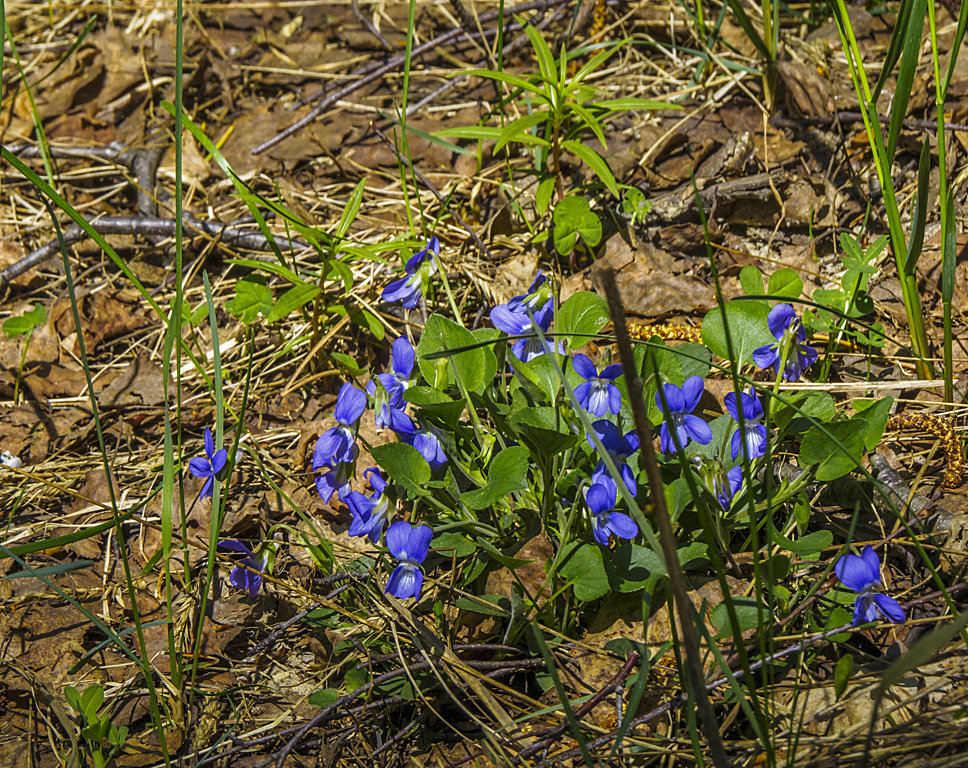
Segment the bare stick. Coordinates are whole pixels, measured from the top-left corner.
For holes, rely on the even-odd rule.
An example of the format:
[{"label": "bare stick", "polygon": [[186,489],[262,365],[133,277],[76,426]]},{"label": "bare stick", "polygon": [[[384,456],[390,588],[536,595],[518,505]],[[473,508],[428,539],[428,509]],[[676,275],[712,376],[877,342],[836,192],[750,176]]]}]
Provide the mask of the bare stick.
[{"label": "bare stick", "polygon": [[[172,237],[175,233],[175,220],[148,216],[108,216],[88,221],[100,234],[116,234]],[[269,243],[261,233],[211,221],[202,220],[186,214],[183,219],[185,225],[206,236],[215,237],[231,245],[255,251],[270,250]],[[6,289],[10,282],[28,270],[42,263],[59,252],[59,242],[54,240],[32,252],[19,261],[0,271],[0,294]],[[65,243],[72,244],[88,238],[88,234],[76,224],[65,229],[63,235]]]}]

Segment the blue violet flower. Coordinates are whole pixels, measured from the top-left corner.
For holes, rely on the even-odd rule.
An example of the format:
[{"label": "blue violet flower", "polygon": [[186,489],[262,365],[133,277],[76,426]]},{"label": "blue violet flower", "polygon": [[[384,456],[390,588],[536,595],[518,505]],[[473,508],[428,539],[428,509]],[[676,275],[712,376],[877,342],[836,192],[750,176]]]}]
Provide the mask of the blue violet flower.
[{"label": "blue violet flower", "polygon": [[206,458],[196,457],[189,462],[189,470],[194,477],[206,478],[198,498],[212,497],[214,481],[225,468],[227,464],[227,450],[223,449],[215,450],[214,440],[210,430],[206,428],[204,432],[204,442]]},{"label": "blue violet flower", "polygon": [[263,576],[268,560],[268,553],[264,552],[261,556],[257,556],[244,544],[237,540],[226,540],[218,543],[219,547],[241,553],[246,555],[231,572],[229,580],[233,587],[247,590],[252,597],[256,597],[259,593],[263,584]]},{"label": "blue violet flower", "polygon": [[712,438],[711,428],[704,420],[692,413],[702,396],[704,389],[703,379],[699,376],[691,376],[686,380],[681,388],[671,383],[665,383],[662,390],[669,408],[668,412],[663,410],[660,392],[656,392],[655,401],[665,417],[660,430],[660,444],[663,452],[671,452],[676,449],[669,427],[670,420],[674,428],[679,444],[684,448],[690,438],[700,444],[708,444]]},{"label": "blue violet flower", "polygon": [[[542,355],[547,351],[535,332],[530,318],[523,308],[523,302],[518,311],[510,308],[508,304],[498,305],[491,310],[490,317],[492,324],[500,330],[512,336],[527,336],[515,340],[511,349],[513,355],[524,363]],[[539,309],[533,309],[535,323],[545,335],[548,331],[553,318],[554,304],[549,299]],[[558,352],[563,353],[564,349],[563,341],[557,344]]]},{"label": "blue violet flower", "polygon": [[785,350],[786,360],[783,372],[783,379],[790,381],[797,381],[803,372],[811,366],[818,358],[818,351],[805,344],[806,332],[801,321],[797,318],[793,307],[788,304],[777,304],[768,314],[768,326],[777,343],[763,345],[752,352],[753,362],[759,367],[765,369],[779,365]]},{"label": "blue violet flower", "polygon": [[313,455],[313,467],[314,471],[327,467],[334,467],[336,463],[350,463],[355,460],[358,452],[355,441],[356,426],[367,404],[367,398],[364,392],[347,382],[342,387],[338,396],[334,412],[338,424],[324,433],[318,440]]},{"label": "blue violet flower", "polygon": [[848,589],[858,593],[854,606],[853,627],[862,622],[875,621],[879,613],[896,624],[905,620],[905,611],[895,599],[874,590],[881,582],[879,557],[871,546],[866,546],[860,556],[845,553],[835,564],[835,572],[842,584]]},{"label": "blue violet flower", "polygon": [[581,407],[596,417],[602,417],[609,413],[618,414],[621,408],[621,395],[619,390],[613,383],[622,373],[622,366],[616,363],[606,366],[600,374],[590,359],[584,354],[578,353],[571,359],[574,369],[585,381],[574,388],[575,395]]},{"label": "blue violet flower", "polygon": [[352,517],[348,532],[351,537],[368,537],[372,543],[377,544],[389,517],[389,502],[383,494],[387,484],[378,468],[372,467],[364,471],[364,476],[368,477],[370,485],[374,491],[373,495],[369,497],[357,491],[350,492],[341,498],[350,510]]},{"label": "blue violet flower", "polygon": [[431,528],[425,525],[413,526],[405,521],[397,521],[390,526],[386,534],[386,545],[393,557],[400,561],[392,573],[384,591],[400,599],[412,598],[419,599],[424,576],[420,566],[426,558],[433,533]]},{"label": "blue violet flower", "polygon": [[366,391],[374,400],[376,412],[375,423],[378,428],[392,428],[393,424],[392,410],[403,410],[406,405],[403,395],[411,383],[411,377],[415,362],[415,351],[409,340],[402,335],[394,341],[391,352],[391,372],[378,374],[367,384]]},{"label": "blue violet flower", "polygon": [[382,293],[382,300],[389,303],[400,302],[404,308],[413,309],[417,306],[421,298],[426,295],[430,277],[436,273],[439,253],[439,241],[434,235],[424,248],[412,256],[408,261],[405,267],[406,276],[389,284]]},{"label": "blue violet flower", "polygon": [[[613,423],[605,419],[600,419],[592,423],[592,428],[621,475],[623,481],[633,497],[637,492],[637,484],[632,470],[627,463],[628,458],[639,449],[639,441],[636,433],[633,429],[623,436],[619,428]],[[603,477],[610,477],[605,464],[604,460],[600,460],[591,477],[592,484],[597,483]],[[594,449],[594,444],[591,440],[590,436],[586,436],[589,443]]]},{"label": "blue violet flower", "polygon": [[[764,410],[760,401],[751,388],[749,393],[740,392],[740,405],[742,409],[744,424],[743,434],[738,428],[733,434],[731,440],[731,448],[732,458],[736,460],[744,444],[746,456],[750,460],[763,456],[766,451],[767,430],[761,422],[764,416]],[[735,392],[728,392],[724,399],[724,404],[731,417],[738,422],[739,418]]]},{"label": "blue violet flower", "polygon": [[617,498],[617,486],[610,477],[604,476],[585,489],[585,500],[591,514],[593,522],[593,535],[600,544],[608,546],[612,534],[623,539],[633,539],[638,535],[639,530],[634,520],[626,514],[614,510]]},{"label": "blue violet flower", "polygon": [[318,493],[324,502],[329,503],[333,495],[337,495],[342,499],[352,490],[348,475],[349,470],[353,464],[338,463],[333,466],[326,466],[322,468],[326,470],[323,474],[316,476],[315,483]]}]

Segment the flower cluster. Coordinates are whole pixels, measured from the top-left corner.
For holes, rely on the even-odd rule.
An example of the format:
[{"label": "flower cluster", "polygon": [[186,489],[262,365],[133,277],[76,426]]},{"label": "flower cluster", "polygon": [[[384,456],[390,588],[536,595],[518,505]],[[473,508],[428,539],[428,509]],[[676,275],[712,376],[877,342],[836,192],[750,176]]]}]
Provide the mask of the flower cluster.
[{"label": "flower cluster", "polygon": [[[400,563],[393,572],[386,587],[387,592],[399,598],[419,597],[424,578],[420,566],[426,558],[433,533],[429,525],[411,526],[408,522],[399,520],[389,525],[392,507],[389,483],[377,467],[370,467],[362,473],[372,491],[368,494],[352,489],[351,480],[355,473],[359,449],[356,442],[360,422],[369,400],[374,406],[376,427],[392,430],[400,440],[416,449],[434,470],[447,464],[447,457],[440,440],[433,428],[422,424],[408,413],[405,392],[412,384],[416,359],[415,351],[408,338],[401,336],[392,345],[389,371],[376,375],[368,382],[365,393],[348,382],[341,388],[334,411],[337,424],[318,438],[313,455],[317,491],[324,501],[330,502],[335,495],[349,510],[351,517],[348,535],[367,538],[376,545],[383,536],[388,550]],[[434,274],[439,247],[438,239],[432,238],[428,245],[407,263],[407,276],[388,286],[383,295],[385,301],[401,301],[406,308],[413,308],[426,293],[429,277]]]},{"label": "flower cluster", "polygon": [[[664,418],[660,431],[660,444],[663,452],[675,452],[677,443],[683,450],[692,441],[701,445],[708,445],[712,439],[712,430],[704,420],[693,413],[704,393],[704,383],[701,377],[693,376],[686,379],[681,388],[671,383],[663,383],[661,392],[656,392],[655,401]],[[740,392],[738,405],[735,391],[726,394],[723,406],[737,425],[731,439],[731,454],[734,463],[742,452],[751,461],[766,454],[767,428],[761,423],[764,416],[763,406],[751,386],[749,392]],[[738,464],[726,470],[719,459],[710,461],[701,456],[696,456],[696,468],[704,485],[725,509],[729,509],[733,499],[742,486],[742,467]]]}]

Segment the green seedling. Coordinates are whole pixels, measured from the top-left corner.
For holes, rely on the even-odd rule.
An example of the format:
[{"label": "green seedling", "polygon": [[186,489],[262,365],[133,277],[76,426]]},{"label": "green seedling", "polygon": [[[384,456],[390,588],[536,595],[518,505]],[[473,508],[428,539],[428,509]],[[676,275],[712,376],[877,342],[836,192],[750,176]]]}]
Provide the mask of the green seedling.
[{"label": "green seedling", "polygon": [[591,168],[604,186],[615,196],[619,197],[619,186],[602,154],[581,141],[590,134],[606,149],[602,118],[620,111],[677,108],[675,104],[642,98],[602,99],[603,90],[586,82],[611,58],[632,40],[627,38],[601,48],[573,75],[569,75],[569,62],[588,50],[569,53],[563,45],[557,58],[540,32],[529,24],[524,26],[539,67],[539,73],[526,77],[489,69],[471,69],[458,74],[480,76],[504,83],[511,88],[510,101],[518,101],[523,115],[503,127],[473,126],[454,127],[439,131],[436,135],[496,142],[495,153],[513,142],[534,148],[535,172],[540,179],[536,195],[536,207],[540,215],[547,210],[554,189],[560,201],[565,197],[561,168],[562,153],[569,152]]},{"label": "green seedling", "polygon": [[46,322],[47,316],[45,308],[37,302],[32,309],[26,311],[21,315],[8,318],[3,324],[3,332],[10,338],[25,337],[22,350],[14,392],[14,403],[19,402],[19,388],[33,331],[38,327]]},{"label": "green seedling", "polygon": [[[81,692],[69,685],[65,690],[65,697],[68,703],[82,719],[81,735],[87,745],[92,765],[96,768],[104,768],[125,742],[128,730],[125,726],[118,727],[111,723],[109,712],[99,712],[104,701],[104,692],[100,685],[91,685]],[[105,749],[109,750],[105,756]]]}]

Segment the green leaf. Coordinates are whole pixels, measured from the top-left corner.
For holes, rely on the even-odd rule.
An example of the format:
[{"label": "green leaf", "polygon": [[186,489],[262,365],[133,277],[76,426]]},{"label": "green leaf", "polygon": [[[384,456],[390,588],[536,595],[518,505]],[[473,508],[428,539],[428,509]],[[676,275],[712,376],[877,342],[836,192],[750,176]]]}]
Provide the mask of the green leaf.
[{"label": "green leaf", "polygon": [[377,316],[364,307],[361,307],[350,312],[350,321],[367,329],[374,338],[378,341],[382,340],[385,336],[385,326]]},{"label": "green leaf", "polygon": [[554,56],[543,36],[535,27],[530,24],[525,24],[525,31],[534,49],[538,63],[542,78],[549,84],[556,85],[558,80],[558,75],[557,68]]},{"label": "green leaf", "polygon": [[569,255],[574,249],[580,237],[588,248],[592,248],[600,242],[602,234],[602,225],[597,215],[592,211],[588,202],[585,198],[578,196],[571,196],[563,199],[555,207],[553,215],[554,229],[554,242],[556,250],[562,255]]},{"label": "green leaf", "polygon": [[[457,70],[452,73],[454,77],[462,75],[467,76],[478,76],[500,81],[519,88],[529,92],[543,102],[548,101],[543,88],[539,85],[504,71],[498,72],[494,70],[481,69]],[[443,131],[437,131],[438,135],[449,135]]]},{"label": "green leaf", "polygon": [[80,700],[81,710],[89,722],[94,722],[96,718],[96,713],[100,708],[104,698],[104,692],[101,686],[95,684],[88,687],[81,693]]},{"label": "green leaf", "polygon": [[272,291],[266,286],[266,279],[259,275],[248,275],[236,281],[235,290],[235,296],[226,303],[226,309],[244,323],[249,324],[255,321],[259,314],[268,318],[272,311],[273,305]]},{"label": "green leaf", "polygon": [[464,597],[458,598],[455,603],[457,609],[484,615],[507,617],[511,616],[511,602],[507,596],[484,594],[473,599]]},{"label": "green leaf", "polygon": [[436,136],[446,136],[459,139],[468,139],[482,141],[496,141],[500,139],[503,129],[499,127],[487,126],[454,126],[434,132]]},{"label": "green leaf", "polygon": [[862,431],[865,450],[869,451],[874,449],[879,444],[890,415],[890,410],[893,403],[893,398],[889,396],[872,402],[855,400],[854,406],[858,413],[849,420],[862,425]]},{"label": "green leaf", "polygon": [[911,219],[911,232],[904,269],[906,275],[914,275],[916,266],[922,252],[928,204],[930,179],[930,163],[929,142],[926,138],[923,144],[919,160],[918,186]]},{"label": "green leaf", "polygon": [[[738,629],[742,633],[759,626],[759,615],[761,610],[767,622],[771,619],[771,613],[768,608],[759,604],[757,600],[750,598],[733,597],[732,600],[737,619]],[[731,628],[727,606],[723,603],[719,603],[712,608],[710,615],[710,620],[714,627],[721,632],[726,631],[731,636]]]},{"label": "green leaf", "polygon": [[64,690],[64,695],[66,700],[70,707],[80,714],[83,712],[80,701],[80,695],[76,688],[72,686],[67,686]]},{"label": "green leaf", "polygon": [[599,101],[594,104],[594,108],[602,108],[610,111],[629,110],[648,110],[671,109],[682,109],[682,106],[674,103],[656,100],[631,97],[624,98],[610,99]]},{"label": "green leaf", "polygon": [[[778,407],[775,416],[775,422],[780,428],[785,430],[795,418],[812,419],[825,422],[831,421],[834,417],[836,412],[836,404],[833,398],[829,393],[820,391],[810,391],[798,393],[791,393],[789,398],[790,405],[783,404]],[[807,429],[806,424],[800,429]]]},{"label": "green leaf", "polygon": [[363,687],[369,683],[369,674],[365,668],[354,667],[348,670],[344,675],[343,684],[347,692],[351,692]]},{"label": "green leaf", "polygon": [[448,531],[434,536],[434,551],[440,553],[448,558],[452,555],[459,559],[467,557],[473,554],[477,551],[477,547],[476,543],[464,535],[453,531]]},{"label": "green leaf", "polygon": [[772,536],[772,543],[805,559],[810,560],[820,552],[832,544],[834,537],[832,532],[828,530],[818,530],[794,539],[790,539],[775,531]]},{"label": "green leaf", "polygon": [[853,668],[853,657],[848,653],[841,657],[836,663],[834,673],[834,683],[835,697],[839,700],[846,691]]},{"label": "green leaf", "polygon": [[605,569],[601,548],[596,544],[574,542],[567,545],[557,574],[572,585],[576,599],[584,601],[594,600],[606,594],[610,589],[609,581]]},{"label": "green leaf", "polygon": [[461,500],[468,509],[475,511],[491,507],[514,492],[528,488],[527,476],[530,463],[528,449],[523,446],[510,446],[499,452],[492,460],[487,473],[488,482],[484,488],[466,492],[461,495]]},{"label": "green leaf", "polygon": [[769,281],[768,293],[772,296],[794,299],[798,299],[802,293],[803,287],[803,282],[799,275],[795,270],[785,267],[776,271],[770,276]]},{"label": "green leaf", "polygon": [[271,323],[283,319],[292,312],[315,298],[320,292],[319,287],[311,284],[295,285],[285,292],[276,302],[267,316],[267,321]]},{"label": "green leaf", "polygon": [[354,359],[345,353],[337,352],[330,352],[329,356],[352,376],[358,376],[363,374],[363,370]]},{"label": "green leaf", "polygon": [[894,92],[891,102],[888,136],[885,149],[888,169],[893,164],[897,143],[904,120],[912,91],[913,81],[918,68],[923,27],[926,16],[926,0],[915,0],[901,5],[910,5],[911,13],[906,19],[900,63]]},{"label": "green leaf", "polygon": [[549,116],[546,112],[542,111],[525,115],[506,125],[495,145],[494,152],[499,152],[509,141],[517,141],[530,144],[536,143],[533,139],[540,139],[542,146],[548,146],[548,142],[541,137],[537,137],[529,130],[539,124],[547,122]]},{"label": "green leaf", "polygon": [[[758,347],[776,342],[767,325],[768,308],[764,303],[752,301],[730,301],[724,307],[737,364],[750,363],[752,352]],[[702,339],[713,354],[728,360],[729,354],[723,320],[723,313],[719,307],[714,307],[706,315],[702,324]]]},{"label": "green leaf", "polygon": [[510,425],[535,454],[545,457],[550,457],[571,447],[578,442],[578,437],[570,432],[561,421],[558,409],[551,407],[527,407],[514,412],[508,419]]},{"label": "green leaf", "polygon": [[550,204],[551,196],[554,189],[555,180],[554,176],[547,176],[540,181],[535,192],[535,209],[539,216],[543,216],[547,211]]},{"label": "green leaf", "polygon": [[373,447],[371,453],[377,464],[386,472],[390,479],[402,486],[410,492],[420,496],[429,495],[425,485],[431,480],[431,469],[428,463],[416,449],[405,443],[396,442]]},{"label": "green leaf", "polygon": [[[618,185],[606,161],[594,150],[576,141],[568,140],[561,143],[563,148],[573,153],[592,169],[601,180],[612,195],[619,197]],[[599,233],[592,246],[597,244],[601,236],[601,226],[599,222]],[[582,236],[588,243],[588,237]]]},{"label": "green leaf", "polygon": [[556,320],[556,339],[567,339],[568,349],[576,349],[586,343],[591,335],[596,335],[606,326],[610,319],[607,303],[604,298],[593,292],[582,291],[574,294],[560,305]]},{"label": "green leaf", "polygon": [[459,375],[464,386],[469,391],[476,391],[484,384],[485,364],[483,349],[479,347],[449,354],[444,358],[429,360],[424,359],[425,355],[477,345],[477,340],[472,333],[453,321],[440,315],[434,314],[429,319],[417,347],[418,364],[425,380],[437,389],[443,390],[455,384],[454,371]]},{"label": "green leaf", "polygon": [[704,378],[709,374],[711,367],[711,353],[704,345],[693,342],[686,342],[677,345],[674,349],[674,353],[680,364],[682,377],[682,381],[692,376],[697,375]]},{"label": "green leaf", "polygon": [[842,422],[814,426],[807,430],[801,444],[799,459],[802,467],[816,465],[816,479],[822,481],[828,481],[836,479],[852,471],[859,465],[864,446],[862,425],[850,420]]},{"label": "green leaf", "polygon": [[338,700],[340,693],[337,689],[327,688],[323,688],[312,693],[308,698],[308,703],[323,710],[330,706]]},{"label": "green leaf", "polygon": [[360,208],[366,180],[364,177],[358,183],[354,190],[348,198],[336,229],[336,236],[341,239],[345,237],[349,229],[356,217]]},{"label": "green leaf", "polygon": [[463,399],[454,399],[431,387],[423,386],[412,386],[404,391],[404,399],[417,407],[421,415],[426,414],[437,418],[455,429],[461,414],[467,406]]},{"label": "green leaf", "polygon": [[21,316],[13,316],[4,321],[2,328],[7,337],[14,338],[21,335],[27,335],[33,332],[33,330],[46,322],[47,316],[45,309],[41,304],[35,303],[33,308],[24,312]]},{"label": "green leaf", "polygon": [[756,295],[761,296],[767,293],[762,274],[756,266],[752,265],[746,265],[741,270],[739,276],[740,283],[745,295],[752,296]]}]

